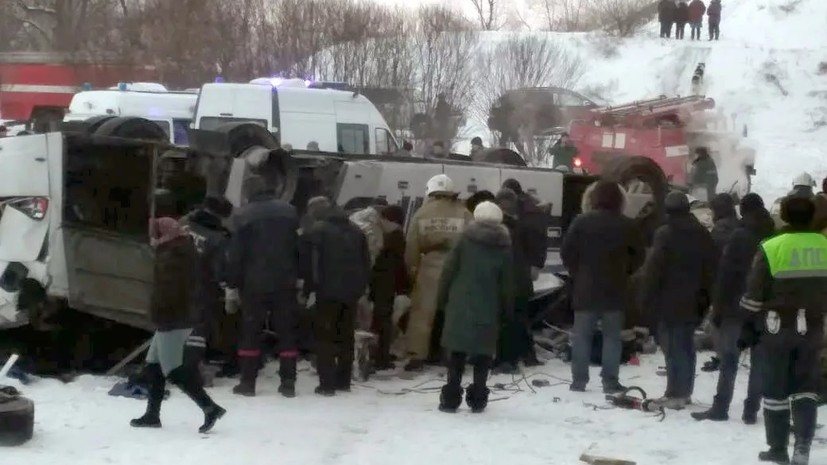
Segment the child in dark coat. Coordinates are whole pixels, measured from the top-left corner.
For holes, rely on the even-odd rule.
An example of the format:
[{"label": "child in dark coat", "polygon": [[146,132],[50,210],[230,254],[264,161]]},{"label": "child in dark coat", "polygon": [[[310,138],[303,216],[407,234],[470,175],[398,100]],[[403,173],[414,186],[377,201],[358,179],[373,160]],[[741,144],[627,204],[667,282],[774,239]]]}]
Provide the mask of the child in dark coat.
[{"label": "child in dark coat", "polygon": [[470,360],[474,368],[473,384],[466,391],[466,401],[474,413],[482,412],[487,406],[489,391],[486,384],[493,357],[496,351],[502,313],[510,313],[514,301],[511,241],[508,231],[502,224],[503,214],[500,208],[492,202],[486,201],[475,207],[474,220],[466,229],[446,260],[440,279],[437,304],[437,309],[445,312],[445,323],[441,340],[443,348],[449,353],[447,384],[442,388],[439,409],[444,412],[455,412],[461,404],[463,389],[461,384],[466,362]]}]

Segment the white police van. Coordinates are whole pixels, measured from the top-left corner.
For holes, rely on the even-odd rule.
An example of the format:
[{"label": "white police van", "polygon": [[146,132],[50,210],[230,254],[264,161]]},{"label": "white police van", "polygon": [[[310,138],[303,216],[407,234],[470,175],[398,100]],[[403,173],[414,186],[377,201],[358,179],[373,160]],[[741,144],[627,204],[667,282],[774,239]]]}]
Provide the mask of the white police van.
[{"label": "white police van", "polygon": [[84,90],[73,97],[64,121],[84,121],[96,116],[139,117],[152,121],[159,125],[169,137],[172,143],[183,146],[188,145],[187,131],[191,126],[198,96],[197,91],[169,92],[164,85],[153,83],[119,83],[117,87],[104,90]]},{"label": "white police van", "polygon": [[268,129],[282,145],[289,145],[298,150],[304,150],[315,145],[323,152],[364,155],[369,154],[381,155],[397,153],[398,145],[388,125],[376,107],[364,96],[354,92],[325,88],[320,84],[298,79],[260,78],[246,84],[217,82],[202,85],[196,108],[194,128],[204,130],[214,130],[227,123],[242,122],[255,123]]}]

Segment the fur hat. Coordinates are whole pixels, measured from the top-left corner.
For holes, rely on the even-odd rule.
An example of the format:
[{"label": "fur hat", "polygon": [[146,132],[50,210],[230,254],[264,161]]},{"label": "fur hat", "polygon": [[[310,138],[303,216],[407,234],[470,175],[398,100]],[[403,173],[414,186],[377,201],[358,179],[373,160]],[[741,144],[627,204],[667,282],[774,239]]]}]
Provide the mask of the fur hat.
[{"label": "fur hat", "polygon": [[740,202],[740,210],[742,215],[745,213],[757,211],[766,208],[762,198],[758,194],[754,193],[749,193],[743,197]]},{"label": "fur hat", "polygon": [[690,204],[687,195],[682,192],[671,192],[666,197],[664,204],[665,209],[668,214],[688,214],[690,210]]},{"label": "fur hat", "polygon": [[794,228],[799,229],[803,229],[810,225],[813,219],[815,212],[815,204],[808,198],[792,196],[788,196],[781,201],[781,219]]},{"label": "fur hat", "polygon": [[473,213],[475,220],[480,222],[500,224],[503,219],[503,211],[494,203],[489,201],[485,201],[476,206]]}]

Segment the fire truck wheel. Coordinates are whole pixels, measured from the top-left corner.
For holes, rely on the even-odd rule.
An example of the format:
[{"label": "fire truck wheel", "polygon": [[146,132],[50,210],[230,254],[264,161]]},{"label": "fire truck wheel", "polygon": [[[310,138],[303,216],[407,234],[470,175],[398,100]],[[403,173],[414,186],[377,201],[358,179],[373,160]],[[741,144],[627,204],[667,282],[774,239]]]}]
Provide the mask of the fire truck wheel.
[{"label": "fire truck wheel", "polygon": [[95,135],[99,136],[158,141],[169,141],[169,137],[159,125],[149,120],[135,117],[118,117],[105,122],[95,131]]},{"label": "fire truck wheel", "polygon": [[257,146],[272,150],[279,147],[277,139],[265,128],[259,125],[250,123],[227,123],[217,128],[216,132],[226,134],[228,140],[230,152],[234,157],[239,157],[249,149]]},{"label": "fire truck wheel", "polygon": [[669,186],[665,174],[658,164],[649,158],[640,156],[619,157],[605,164],[601,174],[604,179],[616,182],[627,188],[639,181],[653,196],[651,206],[647,210],[648,214],[637,218],[647,238],[651,237],[659,224],[664,212],[663,205],[665,198],[669,191]]},{"label": "fire truck wheel", "polygon": [[101,115],[99,116],[95,116],[87,119],[83,122],[86,128],[88,134],[92,134],[96,133],[99,128],[105,123],[110,120],[115,119],[115,116],[107,115]]},{"label": "fire truck wheel", "polygon": [[15,446],[23,444],[30,440],[33,436],[34,414],[34,403],[30,400],[24,397],[17,397],[7,401],[3,401],[4,394],[0,393],[0,446]]}]

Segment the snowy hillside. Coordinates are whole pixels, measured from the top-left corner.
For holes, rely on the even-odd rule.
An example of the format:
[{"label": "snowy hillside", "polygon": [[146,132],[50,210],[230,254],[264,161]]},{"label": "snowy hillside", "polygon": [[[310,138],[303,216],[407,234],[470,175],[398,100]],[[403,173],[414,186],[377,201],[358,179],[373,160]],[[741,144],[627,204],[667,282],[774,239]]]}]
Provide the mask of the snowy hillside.
[{"label": "snowy hillside", "polygon": [[[686,95],[694,68],[698,62],[706,62],[706,95],[716,100],[719,109],[728,117],[735,116],[737,128],[748,125],[751,145],[758,150],[754,190],[770,201],[786,193],[794,176],[806,170],[819,180],[827,174],[827,161],[824,156],[827,145],[827,74],[818,75],[820,63],[827,62],[827,0],[726,0],[724,4],[720,42],[658,39],[658,25],[652,23],[636,37],[611,43],[592,34],[545,34],[581,56],[586,64],[586,72],[577,90],[595,90],[610,103],[620,103],[662,95]],[[461,134],[469,136],[487,132],[484,121],[471,121]],[[495,42],[503,39],[503,33],[492,33],[485,36],[483,42]],[[457,145],[457,151],[467,150],[467,142]]]}]

